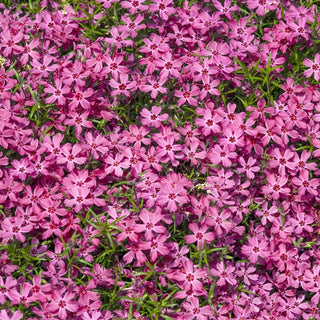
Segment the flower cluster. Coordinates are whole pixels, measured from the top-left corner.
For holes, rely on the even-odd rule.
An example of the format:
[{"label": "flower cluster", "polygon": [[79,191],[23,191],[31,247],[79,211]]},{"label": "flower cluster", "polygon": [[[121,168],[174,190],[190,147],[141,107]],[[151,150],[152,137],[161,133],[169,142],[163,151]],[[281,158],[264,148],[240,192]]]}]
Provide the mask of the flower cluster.
[{"label": "flower cluster", "polygon": [[320,319],[320,169],[320,89],[320,56],[317,52],[319,16],[318,6],[309,1],[306,7],[290,1],[244,1],[100,0],[87,2],[65,1],[63,6],[52,0],[28,2],[0,4],[0,320],[44,320],[173,319],[177,320]]}]

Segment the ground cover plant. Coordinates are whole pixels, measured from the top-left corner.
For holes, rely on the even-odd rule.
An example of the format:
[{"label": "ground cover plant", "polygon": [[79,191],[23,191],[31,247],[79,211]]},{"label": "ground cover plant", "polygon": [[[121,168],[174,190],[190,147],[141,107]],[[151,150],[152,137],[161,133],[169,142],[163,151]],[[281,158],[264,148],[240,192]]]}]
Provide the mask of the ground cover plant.
[{"label": "ground cover plant", "polygon": [[9,1],[0,3],[0,320],[38,319],[87,320],[113,319],[166,320],[320,319],[320,160],[320,53],[320,21],[318,1],[243,0],[177,1],[169,0]]}]

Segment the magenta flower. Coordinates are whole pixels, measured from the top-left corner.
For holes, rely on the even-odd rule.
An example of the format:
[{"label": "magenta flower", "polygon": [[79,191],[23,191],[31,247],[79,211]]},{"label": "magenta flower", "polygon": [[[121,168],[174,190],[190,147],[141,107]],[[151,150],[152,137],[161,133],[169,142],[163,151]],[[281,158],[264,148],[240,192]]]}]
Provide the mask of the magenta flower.
[{"label": "magenta flower", "polygon": [[249,9],[254,10],[252,9],[256,9],[256,11],[257,15],[261,16],[265,15],[267,10],[273,10],[277,8],[278,4],[278,2],[276,1],[272,2],[255,0],[247,0],[246,2]]},{"label": "magenta flower", "polygon": [[120,74],[120,83],[117,82],[113,79],[111,79],[109,83],[111,87],[115,88],[115,90],[112,90],[112,91],[111,95],[114,96],[118,95],[123,94],[128,97],[130,97],[130,93],[129,90],[134,89],[136,86],[136,82],[134,81],[129,81],[129,77],[128,74]]},{"label": "magenta flower", "polygon": [[136,231],[139,232],[144,232],[146,241],[147,240],[151,240],[154,236],[155,234],[164,233],[166,232],[166,228],[158,223],[162,220],[162,216],[161,211],[151,212],[143,208],[139,216],[139,217],[143,224],[137,224],[136,227]]},{"label": "magenta flower", "polygon": [[[100,155],[99,153],[104,154],[110,149],[105,145],[107,145],[107,141],[104,135],[98,134],[94,136],[91,131],[86,131],[85,134],[85,141],[87,145],[87,147],[94,159],[99,159]],[[90,126],[89,123],[88,126]]]},{"label": "magenta flower", "polygon": [[275,200],[279,199],[281,193],[286,195],[290,194],[290,188],[285,187],[288,180],[288,178],[284,176],[276,176],[272,174],[268,173],[267,176],[267,180],[268,184],[267,185],[262,187],[262,192],[265,194],[270,194],[271,198]]},{"label": "magenta flower", "polygon": [[250,157],[246,163],[245,159],[242,157],[239,158],[239,164],[243,167],[236,169],[239,171],[237,172],[243,173],[245,172],[247,177],[250,179],[252,179],[255,177],[255,173],[260,171],[260,167],[258,166],[254,166],[254,165],[256,162],[256,160],[251,157]]},{"label": "magenta flower", "polygon": [[197,111],[197,113],[204,117],[200,118],[196,118],[195,121],[195,125],[196,125],[200,128],[204,135],[207,136],[211,134],[216,134],[221,132],[221,128],[219,124],[221,123],[222,119],[222,117],[213,109],[208,108],[202,109],[199,108],[195,111]]},{"label": "magenta flower", "polygon": [[129,70],[126,66],[122,65],[124,57],[123,55],[119,54],[113,57],[108,55],[107,54],[104,58],[104,62],[105,61],[107,65],[103,70],[101,74],[106,75],[111,73],[112,77],[115,81],[118,81],[120,73],[121,74],[125,74],[129,72]]},{"label": "magenta flower", "polygon": [[140,14],[138,14],[132,22],[131,18],[128,16],[122,16],[121,18],[126,24],[125,26],[121,25],[118,27],[119,31],[123,32],[124,31],[129,31],[130,36],[133,38],[134,38],[138,35],[137,31],[139,30],[146,29],[146,25],[144,24],[140,24],[144,19],[144,17]]},{"label": "magenta flower", "polygon": [[209,316],[209,318],[213,317],[213,313],[212,309],[209,305],[201,307],[199,306],[199,302],[198,298],[192,296],[186,300],[189,302],[183,302],[182,304],[183,308],[187,311],[183,316],[183,319],[188,320],[198,319],[199,320],[207,320]]},{"label": "magenta flower", "polygon": [[114,172],[115,175],[119,177],[123,175],[123,169],[129,168],[130,164],[129,160],[125,158],[123,153],[118,153],[113,157],[110,155],[104,160],[106,167],[105,171],[101,178],[102,178]]},{"label": "magenta flower", "polygon": [[230,265],[229,265],[226,267],[225,267],[223,262],[219,262],[218,264],[217,262],[216,268],[211,269],[210,271],[212,275],[212,276],[217,277],[219,278],[217,282],[215,283],[219,286],[223,286],[227,283],[228,283],[233,286],[235,286],[237,283],[233,275],[236,268]]},{"label": "magenta flower", "polygon": [[309,177],[310,171],[303,168],[300,172],[299,178],[297,177],[293,177],[292,182],[294,184],[298,186],[298,194],[301,195],[308,193],[314,196],[317,196],[318,194],[319,179],[315,178],[310,180]]},{"label": "magenta flower", "polygon": [[168,247],[168,245],[165,241],[167,240],[169,236],[168,235],[160,234],[155,238],[151,239],[148,243],[150,252],[150,260],[151,262],[155,262],[160,254],[160,256],[164,256],[167,255],[170,251]]},{"label": "magenta flower", "polygon": [[147,260],[146,255],[142,252],[149,250],[150,247],[148,243],[143,241],[138,241],[140,242],[131,243],[130,245],[126,245],[126,249],[129,251],[123,256],[123,259],[124,263],[128,264],[132,262],[134,258],[136,260],[135,265],[138,266],[143,266]]},{"label": "magenta flower", "polygon": [[190,105],[197,106],[197,103],[198,105],[197,99],[194,98],[194,96],[198,96],[200,92],[199,88],[195,85],[192,85],[191,90],[190,89],[190,85],[188,84],[184,84],[186,85],[183,85],[182,91],[175,90],[174,95],[179,98],[178,103],[177,101],[177,106],[180,106],[186,103],[187,101]]},{"label": "magenta flower", "polygon": [[283,271],[287,269],[292,271],[295,266],[295,257],[297,254],[297,249],[295,248],[288,250],[287,251],[287,247],[285,243],[281,243],[279,246],[279,250],[278,250],[272,255],[272,259],[275,263],[279,271]]},{"label": "magenta flower", "polygon": [[209,214],[207,219],[206,220],[206,224],[210,226],[214,226],[215,231],[218,236],[221,236],[222,234],[230,232],[234,226],[234,224],[227,219],[232,215],[230,211],[226,209],[224,210],[219,214],[218,208],[214,207],[209,207]]},{"label": "magenta flower", "polygon": [[314,218],[310,215],[306,214],[303,212],[299,210],[296,215],[298,215],[294,218],[290,218],[290,221],[295,228],[295,233],[299,235],[305,231],[309,233],[312,233],[313,231],[313,227],[311,226],[314,222]]},{"label": "magenta flower", "polygon": [[58,291],[60,290],[54,290],[50,304],[48,307],[49,311],[53,312],[58,311],[59,318],[63,320],[67,319],[67,311],[73,312],[77,311],[79,307],[76,301],[73,301],[75,294],[67,291],[63,296],[62,292],[64,292],[64,290]]},{"label": "magenta flower", "polygon": [[30,43],[25,45],[23,51],[23,53],[20,60],[22,65],[26,65],[31,57],[33,59],[38,60],[41,58],[40,53],[32,49],[38,48],[40,44],[40,42],[38,38],[35,38],[31,40]]},{"label": "magenta flower", "polygon": [[53,94],[51,96],[46,98],[45,102],[50,104],[55,102],[56,100],[57,102],[57,103],[61,105],[65,104],[66,100],[65,95],[67,95],[70,91],[70,87],[66,86],[62,87],[63,81],[59,79],[56,79],[55,82],[55,87],[49,84],[46,84],[46,89],[45,87],[44,92]]},{"label": "magenta flower", "polygon": [[82,127],[88,128],[92,128],[93,127],[93,123],[90,121],[86,120],[90,112],[88,111],[87,111],[83,113],[70,112],[68,115],[68,120],[67,118],[64,122],[64,124],[71,126],[75,126],[75,130],[76,136],[79,140],[80,135],[82,131]]},{"label": "magenta flower", "polygon": [[318,53],[316,53],[314,58],[314,62],[309,59],[305,59],[303,63],[306,66],[310,68],[303,72],[306,77],[311,77],[312,73],[314,75],[314,79],[319,82],[320,78],[320,54]]},{"label": "magenta flower", "polygon": [[287,149],[283,152],[281,152],[279,148],[274,148],[270,154],[272,158],[269,162],[270,167],[273,168],[277,168],[278,166],[278,171],[280,175],[284,176],[286,173],[286,169],[288,168],[295,171],[296,165],[294,162],[288,161],[294,156],[294,152],[293,152],[288,149]]},{"label": "magenta flower", "polygon": [[121,33],[120,34],[118,28],[113,26],[110,30],[110,34],[112,35],[112,38],[107,37],[105,38],[104,39],[105,42],[109,44],[114,44],[117,49],[121,49],[124,46],[132,46],[133,42],[132,40],[127,40],[128,36],[129,38],[129,33],[128,31],[124,31]]},{"label": "magenta flower", "polygon": [[[195,141],[192,143],[191,143],[189,147],[186,147],[182,150],[186,156],[187,160],[190,160],[191,163],[195,165],[196,165],[199,163],[198,159],[205,159],[207,155],[207,153],[205,150],[197,151],[199,144],[199,142]],[[204,149],[204,145],[200,146]]]},{"label": "magenta flower", "polygon": [[166,21],[168,20],[170,15],[174,14],[176,11],[176,10],[173,6],[173,1],[171,0],[153,0],[153,1],[149,6],[150,13],[151,12],[158,12],[162,20]]},{"label": "magenta flower", "polygon": [[74,207],[75,212],[79,212],[82,208],[84,206],[89,206],[93,204],[94,203],[93,199],[89,199],[88,197],[90,192],[90,189],[86,188],[71,188],[73,189],[68,189],[68,193],[73,197],[70,199],[65,199],[64,201],[67,206],[72,207],[75,205],[75,209]]},{"label": "magenta flower", "polygon": [[30,305],[30,302],[32,302],[30,293],[31,293],[32,286],[30,283],[26,282],[25,281],[22,285],[21,292],[20,294],[16,289],[17,288],[13,288],[9,291],[8,296],[11,301],[10,304],[13,305],[18,305],[21,303],[22,303],[27,307],[31,306]]},{"label": "magenta flower", "polygon": [[229,127],[225,128],[223,133],[224,137],[219,140],[219,142],[222,146],[223,145],[225,144],[229,146],[230,150],[231,151],[235,151],[237,146],[240,147],[244,147],[245,145],[245,143],[243,135],[243,131],[239,128],[232,129],[234,128],[227,126]]},{"label": "magenta flower", "polygon": [[164,77],[167,79],[170,75],[178,79],[182,76],[180,76],[181,62],[178,60],[173,58],[172,54],[168,51],[167,51],[157,59],[154,62],[156,66],[162,69],[160,73],[160,77]]},{"label": "magenta flower", "polygon": [[139,233],[137,225],[134,220],[135,219],[127,219],[123,222],[118,222],[117,225],[122,231],[122,232],[118,234],[116,238],[117,242],[122,242],[128,238],[130,241],[135,242],[135,243],[139,241],[139,236],[136,234]]},{"label": "magenta flower", "polygon": [[200,292],[203,290],[203,286],[201,281],[199,280],[207,276],[207,271],[204,269],[198,269],[197,266],[194,266],[193,262],[189,260],[187,260],[183,262],[183,269],[181,269],[168,276],[171,279],[180,283],[184,290],[186,292],[192,289],[198,292]]},{"label": "magenta flower", "polygon": [[183,204],[188,202],[188,197],[186,189],[182,188],[184,187],[178,184],[173,186],[168,183],[164,181],[161,184],[161,189],[158,196],[158,200],[157,203],[161,206],[165,205],[166,203],[166,206],[170,212],[173,212],[177,210],[177,204]]},{"label": "magenta flower", "polygon": [[73,95],[71,98],[67,98],[71,100],[71,101],[69,104],[70,110],[75,110],[79,105],[84,109],[90,109],[90,102],[87,98],[91,97],[92,96],[94,91],[93,90],[92,88],[89,88],[85,90],[75,85],[73,91]]},{"label": "magenta flower", "polygon": [[8,26],[2,30],[1,41],[1,45],[2,49],[4,48],[3,52],[2,50],[4,56],[7,57],[11,55],[12,53],[14,54],[18,54],[22,52],[23,52],[23,47],[17,44],[24,38],[24,36],[23,32],[19,31],[14,35],[13,34],[8,27]]},{"label": "magenta flower", "polygon": [[167,138],[157,138],[156,140],[158,144],[157,151],[157,155],[163,159],[161,161],[165,163],[169,161],[170,160],[172,164],[172,165],[176,167],[179,163],[178,159],[183,157],[183,155],[180,151],[182,150],[182,145],[180,144],[176,144],[174,143],[175,139],[172,135]]},{"label": "magenta flower", "polygon": [[133,15],[139,11],[144,11],[148,9],[148,5],[144,5],[142,4],[146,1],[144,0],[130,0],[126,1],[120,1],[120,3],[123,8],[130,9],[129,12],[132,16]]},{"label": "magenta flower", "polygon": [[90,74],[89,70],[84,71],[84,69],[83,64],[79,61],[75,61],[75,63],[70,68],[64,68],[63,71],[63,81],[66,85],[71,86],[74,82],[77,86],[81,87],[85,86],[85,82],[84,78],[86,78]]},{"label": "magenta flower", "polygon": [[173,268],[179,266],[183,265],[183,262],[189,259],[185,256],[189,251],[189,250],[186,245],[184,246],[179,250],[179,247],[177,243],[173,241],[172,246],[172,247],[169,254],[171,258],[175,259],[171,265]]},{"label": "magenta flower", "polygon": [[34,166],[26,156],[24,159],[23,157],[20,161],[15,159],[11,162],[13,168],[10,169],[10,174],[14,177],[18,177],[21,181],[25,181],[29,175],[30,177],[34,172],[35,171]]},{"label": "magenta flower", "polygon": [[186,235],[185,238],[186,243],[192,243],[197,242],[197,250],[199,251],[203,250],[204,244],[205,240],[207,244],[211,243],[214,239],[215,238],[214,233],[210,232],[207,232],[207,231],[209,227],[204,224],[203,224],[199,227],[200,226],[196,223],[193,223],[189,224],[189,229],[195,234],[191,235]]},{"label": "magenta flower", "polygon": [[220,146],[220,144],[215,144],[214,148],[209,151],[208,153],[208,157],[211,162],[213,165],[217,165],[221,164],[221,162],[224,167],[231,167],[232,163],[231,159],[236,159],[237,157],[237,153],[232,151],[231,152],[231,147],[227,144],[223,144],[223,147]]},{"label": "magenta flower", "polygon": [[70,143],[66,143],[68,144],[63,145],[61,149],[62,153],[61,154],[57,156],[57,163],[60,164],[66,164],[67,169],[71,172],[75,168],[75,164],[84,164],[88,158],[84,157],[78,156],[82,151],[81,145],[79,144],[78,143],[72,146]]},{"label": "magenta flower", "polygon": [[143,92],[151,92],[150,96],[151,96],[152,99],[155,99],[157,97],[158,93],[166,93],[168,89],[163,86],[167,80],[167,78],[166,76],[162,76],[157,80],[155,77],[151,76],[152,77],[148,77],[147,81],[148,79],[149,84],[144,84],[140,86],[140,90]]},{"label": "magenta flower", "polygon": [[5,218],[1,223],[0,238],[5,239],[13,239],[13,236],[14,237],[21,242],[25,242],[25,237],[22,233],[27,233],[31,231],[33,228],[33,224],[29,223],[27,225],[23,216],[19,215],[11,219],[12,218]]},{"label": "magenta flower", "polygon": [[215,88],[219,85],[220,81],[218,80],[203,80],[203,86],[201,91],[200,92],[199,96],[201,101],[205,99],[209,92],[211,95],[215,95],[219,96],[220,95],[220,91],[217,89]]},{"label": "magenta flower", "polygon": [[233,11],[237,11],[239,10],[237,6],[231,6],[230,8],[231,2],[230,0],[225,0],[223,5],[217,0],[212,0],[213,3],[215,7],[219,12],[220,15],[224,15],[229,19],[231,20],[232,18],[231,12]]},{"label": "magenta flower", "polygon": [[144,107],[140,113],[140,114],[143,118],[141,121],[142,124],[148,126],[153,126],[157,128],[159,128],[162,122],[166,120],[168,118],[168,114],[166,113],[160,115],[162,108],[158,106],[152,106],[152,107],[151,111],[145,108]]},{"label": "magenta flower", "polygon": [[23,313],[20,311],[19,310],[14,312],[12,315],[13,316],[9,316],[6,310],[2,309],[0,312],[0,316],[1,320],[19,320],[23,317]]},{"label": "magenta flower", "polygon": [[244,255],[248,257],[251,263],[255,263],[258,261],[258,257],[267,258],[270,254],[268,250],[268,245],[267,241],[263,239],[260,242],[257,237],[250,237],[248,241],[248,245],[243,245],[241,250]]}]

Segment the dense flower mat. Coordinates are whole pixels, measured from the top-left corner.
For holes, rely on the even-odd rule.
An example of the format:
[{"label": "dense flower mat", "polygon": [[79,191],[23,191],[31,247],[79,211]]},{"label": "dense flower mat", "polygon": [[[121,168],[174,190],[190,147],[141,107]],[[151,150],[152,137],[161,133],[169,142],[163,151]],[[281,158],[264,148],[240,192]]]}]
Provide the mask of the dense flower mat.
[{"label": "dense flower mat", "polygon": [[319,222],[320,180],[320,94],[318,82],[320,78],[320,19],[317,1],[246,0],[242,1],[102,0],[92,1],[45,1],[1,1],[0,16],[0,320],[20,320],[180,319],[252,320],[320,319],[320,226]]}]

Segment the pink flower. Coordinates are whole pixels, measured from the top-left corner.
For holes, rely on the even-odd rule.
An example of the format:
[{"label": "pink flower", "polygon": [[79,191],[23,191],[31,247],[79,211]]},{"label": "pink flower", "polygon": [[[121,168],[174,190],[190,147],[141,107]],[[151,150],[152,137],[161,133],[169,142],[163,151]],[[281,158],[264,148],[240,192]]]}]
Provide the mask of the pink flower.
[{"label": "pink flower", "polygon": [[281,243],[279,246],[279,250],[277,250],[272,256],[272,260],[276,262],[275,263],[279,271],[284,271],[285,269],[292,270],[295,266],[295,258],[297,254],[297,249],[295,248],[289,250],[288,251],[285,243]]},{"label": "pink flower", "polygon": [[14,54],[18,54],[22,52],[23,52],[23,47],[19,46],[18,43],[20,43],[22,39],[23,41],[24,36],[23,32],[19,31],[14,35],[10,31],[10,30],[7,25],[6,28],[3,28],[1,36],[1,45],[2,49],[4,48],[3,52],[2,50],[4,56],[6,57],[11,56],[12,52]]},{"label": "pink flower", "polygon": [[242,253],[249,258],[249,259],[251,263],[255,263],[258,261],[258,257],[266,258],[270,255],[267,249],[268,245],[267,241],[263,239],[260,242],[257,237],[250,237],[248,241],[248,245],[243,245],[241,249]]},{"label": "pink flower", "polygon": [[216,268],[211,269],[210,271],[212,275],[212,276],[217,277],[219,278],[217,282],[215,283],[219,286],[223,286],[228,282],[230,285],[235,286],[237,283],[233,275],[236,268],[230,265],[229,265],[226,267],[225,267],[223,262],[219,262],[218,264],[217,262]]},{"label": "pink flower", "polygon": [[162,162],[166,163],[170,160],[172,164],[172,165],[176,167],[179,163],[178,159],[183,157],[183,155],[180,151],[182,150],[182,145],[174,143],[175,139],[173,136],[170,136],[166,138],[157,138],[156,140],[158,144],[157,151],[158,156],[162,158]]},{"label": "pink flower", "polygon": [[107,66],[103,69],[102,74],[103,75],[107,75],[111,73],[112,77],[115,81],[118,81],[120,73],[121,74],[125,74],[129,72],[129,70],[126,66],[122,65],[124,59],[124,55],[118,54],[113,57],[108,55],[107,54],[104,58],[105,63],[106,61]]},{"label": "pink flower", "polygon": [[104,39],[105,42],[109,44],[114,44],[117,49],[121,49],[123,47],[131,46],[133,45],[133,41],[131,40],[127,40],[128,36],[129,38],[129,33],[128,31],[124,31],[121,33],[119,33],[118,27],[112,26],[110,30],[110,34],[112,35],[112,38],[107,37],[105,38]]},{"label": "pink flower", "polygon": [[146,1],[144,0],[130,0],[126,1],[120,1],[121,6],[127,9],[130,9],[129,13],[132,15],[133,15],[139,11],[144,11],[148,9],[148,5],[144,5],[142,4]]},{"label": "pink flower", "polygon": [[63,81],[59,79],[56,79],[55,82],[56,89],[53,85],[47,84],[44,90],[44,92],[48,93],[52,93],[52,95],[51,96],[46,98],[45,102],[51,104],[55,102],[57,99],[57,103],[61,105],[64,105],[66,101],[65,95],[67,95],[70,91],[70,87],[66,86],[62,87]]},{"label": "pink flower", "polygon": [[215,144],[213,149],[211,149],[208,153],[208,157],[211,162],[213,165],[217,165],[221,164],[221,162],[224,167],[231,167],[232,163],[231,159],[236,159],[237,157],[237,153],[232,151],[231,152],[231,147],[227,144],[222,144],[223,146],[222,148],[219,143]]},{"label": "pink flower", "polygon": [[61,148],[62,154],[58,155],[57,159],[57,163],[60,164],[66,164],[67,169],[71,172],[75,168],[75,164],[83,164],[86,162],[87,158],[86,157],[82,157],[76,156],[83,151],[80,144],[76,144],[72,146],[70,145],[72,144],[68,143]]},{"label": "pink flower", "polygon": [[21,242],[25,242],[25,237],[22,233],[27,233],[31,231],[33,228],[33,224],[30,223],[26,224],[25,219],[20,215],[12,218],[5,218],[1,223],[0,238],[5,239],[13,239],[13,236],[14,237]]},{"label": "pink flower", "polygon": [[165,243],[169,236],[163,234],[159,234],[156,238],[151,239],[148,243],[150,252],[150,260],[152,263],[156,261],[159,255],[162,256],[166,256],[170,251],[167,243]]},{"label": "pink flower", "polygon": [[219,214],[218,209],[215,207],[209,207],[209,212],[208,219],[206,219],[206,223],[210,226],[214,226],[215,231],[218,236],[221,236],[222,234],[230,232],[234,226],[235,225],[231,222],[227,220],[231,215],[231,213],[229,210],[225,209]]},{"label": "pink flower", "polygon": [[111,95],[114,96],[118,95],[123,94],[128,97],[130,97],[130,92],[128,91],[136,87],[136,82],[134,81],[129,81],[129,77],[128,74],[120,74],[120,83],[119,83],[113,79],[111,79],[109,83],[111,87],[115,88],[115,90],[112,90],[112,91]]},{"label": "pink flower", "polygon": [[157,203],[161,206],[167,204],[167,207],[170,212],[173,212],[177,210],[177,204],[183,204],[188,202],[188,199],[187,190],[183,188],[183,186],[179,184],[173,184],[175,185],[169,184],[167,180],[163,180],[161,183],[161,189],[160,189]]},{"label": "pink flower", "polygon": [[303,195],[307,192],[314,196],[317,196],[318,194],[319,179],[315,178],[310,180],[309,175],[310,171],[303,168],[300,172],[299,178],[297,177],[293,177],[292,182],[294,184],[298,186],[298,193],[299,195]]},{"label": "pink flower", "polygon": [[199,320],[207,320],[209,316],[209,318],[213,317],[213,312],[210,306],[209,305],[201,307],[199,306],[199,302],[198,298],[190,296],[187,300],[189,302],[183,302],[182,304],[183,308],[187,311],[183,316],[183,319],[188,320],[198,319]]},{"label": "pink flower", "polygon": [[123,261],[127,264],[131,263],[134,259],[136,260],[135,265],[138,266],[143,266],[147,260],[147,259],[143,251],[149,250],[150,247],[148,243],[143,241],[138,241],[140,242],[131,243],[130,245],[126,245],[126,249],[129,251],[123,256]]},{"label": "pink flower", "polygon": [[312,74],[314,74],[314,78],[317,82],[318,81],[320,80],[320,54],[316,53],[314,58],[314,62],[309,59],[305,59],[303,63],[306,66],[310,68],[303,72],[306,77],[311,77]]},{"label": "pink flower", "polygon": [[270,194],[271,198],[275,200],[279,199],[281,193],[286,195],[290,194],[290,188],[285,187],[288,180],[288,178],[284,176],[278,176],[278,177],[272,174],[268,173],[267,176],[267,180],[268,184],[267,185],[262,187],[262,192],[265,194]]},{"label": "pink flower", "polygon": [[10,174],[14,177],[18,177],[21,181],[25,181],[29,175],[31,177],[34,172],[35,171],[34,166],[30,161],[28,157],[26,157],[19,160],[14,159],[11,163],[13,168],[10,169]]},{"label": "pink flower", "polygon": [[169,278],[175,281],[178,281],[182,286],[185,292],[189,291],[191,289],[195,290],[196,292],[200,292],[203,290],[203,286],[201,281],[199,280],[207,276],[207,271],[204,269],[198,269],[196,265],[195,267],[191,260],[185,260],[183,263],[183,268],[177,271],[176,271],[172,274],[168,275]]},{"label": "pink flower", "polygon": [[168,114],[166,113],[160,115],[162,108],[158,106],[152,106],[151,111],[151,113],[148,109],[144,108],[142,110],[140,113],[140,114],[143,118],[141,121],[142,124],[148,126],[153,126],[157,128],[159,128],[160,127],[162,122],[166,120],[168,118]]},{"label": "pink flower", "polygon": [[86,120],[90,112],[88,111],[87,111],[83,113],[70,112],[68,115],[68,119],[65,120],[64,123],[65,124],[69,126],[75,126],[75,130],[76,136],[79,140],[80,135],[82,131],[82,127],[88,128],[92,128],[93,127],[93,123],[90,121]]},{"label": "pink flower", "polygon": [[93,204],[94,203],[93,199],[89,199],[88,196],[90,192],[90,189],[86,188],[71,188],[73,189],[68,189],[68,193],[73,197],[70,199],[65,199],[65,201],[64,201],[67,206],[72,207],[75,205],[75,209],[74,207],[75,212],[79,212],[83,206],[89,206]]},{"label": "pink flower", "polygon": [[118,242],[122,242],[127,239],[135,243],[139,241],[139,237],[137,234],[139,229],[134,219],[126,219],[126,220],[122,222],[123,221],[118,222],[117,225],[122,231],[122,232],[117,235],[116,240]]},{"label": "pink flower", "polygon": [[195,85],[192,85],[191,90],[190,89],[190,85],[188,84],[184,84],[182,90],[182,91],[175,90],[174,95],[179,98],[177,105],[178,107],[188,102],[190,105],[197,106],[198,103],[194,96],[198,96],[200,92],[199,88]]},{"label": "pink flower", "polygon": [[240,147],[244,147],[245,145],[245,143],[243,135],[243,131],[239,128],[232,129],[234,128],[232,127],[227,126],[229,127],[225,128],[223,133],[224,137],[219,140],[219,142],[221,145],[225,144],[229,146],[230,150],[231,151],[235,151],[237,146]]},{"label": "pink flower", "polygon": [[128,159],[124,158],[124,154],[122,153],[117,153],[114,157],[109,154],[107,158],[103,161],[106,163],[106,168],[104,174],[100,177],[102,178],[114,172],[114,174],[118,177],[122,176],[123,174],[123,169],[129,168],[130,164]]},{"label": "pink flower", "polygon": [[306,214],[303,212],[299,210],[297,213],[295,218],[290,218],[290,221],[295,228],[295,233],[299,235],[305,231],[309,233],[312,233],[313,231],[313,227],[311,226],[314,222],[314,218],[310,215]]},{"label": "pink flower", "polygon": [[163,86],[167,80],[167,78],[164,74],[163,76],[160,76],[158,80],[153,76],[148,77],[147,81],[148,79],[149,84],[144,84],[140,86],[140,90],[143,92],[151,92],[150,96],[151,96],[152,99],[155,99],[157,97],[158,93],[166,93],[168,89]]},{"label": "pink flower", "polygon": [[186,235],[185,238],[186,243],[192,243],[197,242],[197,250],[199,251],[203,250],[205,240],[207,244],[211,243],[215,237],[213,233],[211,232],[207,232],[207,231],[209,227],[204,224],[203,224],[199,227],[197,223],[192,223],[190,224],[189,225],[189,229],[195,234],[191,235]]},{"label": "pink flower", "polygon": [[166,232],[166,228],[158,223],[162,220],[162,215],[160,210],[156,210],[156,212],[151,212],[143,208],[139,216],[139,217],[143,224],[137,224],[136,227],[137,232],[145,232],[145,239],[147,240],[151,240],[154,236],[155,234],[164,233]]},{"label": "pink flower", "polygon": [[260,171],[260,167],[258,166],[254,166],[254,165],[256,162],[256,160],[251,157],[250,157],[246,163],[245,159],[242,157],[239,158],[239,164],[243,167],[236,169],[239,170],[237,171],[241,173],[245,172],[247,177],[250,179],[252,179],[255,177],[255,173]]},{"label": "pink flower", "polygon": [[284,176],[287,172],[286,173],[286,168],[288,168],[295,171],[296,165],[294,162],[289,161],[294,155],[294,153],[288,149],[287,149],[283,152],[281,152],[279,148],[274,148],[270,154],[272,158],[269,162],[270,167],[273,168],[277,168],[278,166],[278,171],[280,175]]},{"label": "pink flower", "polygon": [[231,12],[233,11],[237,11],[239,10],[237,6],[234,6],[230,7],[231,3],[231,1],[229,0],[225,0],[223,5],[217,0],[212,0],[213,3],[216,9],[220,11],[219,13],[220,15],[224,15],[229,19],[231,20],[232,18]]},{"label": "pink flower", "polygon": [[149,7],[150,12],[159,12],[159,14],[162,20],[166,21],[168,20],[170,15],[174,14],[176,11],[176,10],[173,6],[173,1],[171,0],[153,0]]},{"label": "pink flower", "polygon": [[71,110],[75,110],[79,105],[84,109],[90,109],[91,104],[87,98],[91,97],[92,96],[94,92],[92,88],[89,88],[85,90],[82,88],[75,85],[73,91],[74,91],[73,94],[72,98],[68,98],[72,101],[69,104],[69,106]]},{"label": "pink flower", "polygon": [[11,315],[13,316],[9,316],[6,310],[2,309],[0,312],[0,319],[3,320],[20,320],[23,316],[22,312],[18,311],[16,311]]},{"label": "pink flower", "polygon": [[[198,159],[205,159],[207,155],[207,153],[205,150],[197,151],[199,144],[199,142],[195,141],[192,143],[191,143],[189,147],[185,147],[183,150],[183,151],[186,156],[187,160],[191,160],[190,161],[193,165],[197,165],[199,163]],[[200,147],[204,149],[206,147],[203,145]]]},{"label": "pink flower", "polygon": [[63,296],[62,292],[66,290],[54,290],[50,304],[48,307],[49,311],[53,312],[58,311],[59,318],[63,320],[67,319],[67,311],[74,312],[75,312],[79,309],[77,302],[73,300],[75,296],[75,294],[67,291]]},{"label": "pink flower", "polygon": [[133,38],[137,36],[138,35],[137,31],[139,30],[146,29],[146,25],[144,24],[140,24],[144,19],[144,17],[140,14],[138,14],[132,22],[131,18],[128,16],[122,16],[121,18],[126,24],[125,26],[121,25],[118,27],[119,31],[123,32],[124,31],[129,31],[130,36]]},{"label": "pink flower", "polygon": [[64,67],[62,77],[63,75],[63,81],[65,84],[71,86],[74,82],[77,86],[81,87],[85,86],[85,80],[82,79],[86,77],[90,74],[89,70],[84,71],[84,69],[83,64],[79,61],[76,60],[74,64],[70,68],[65,68]]}]

